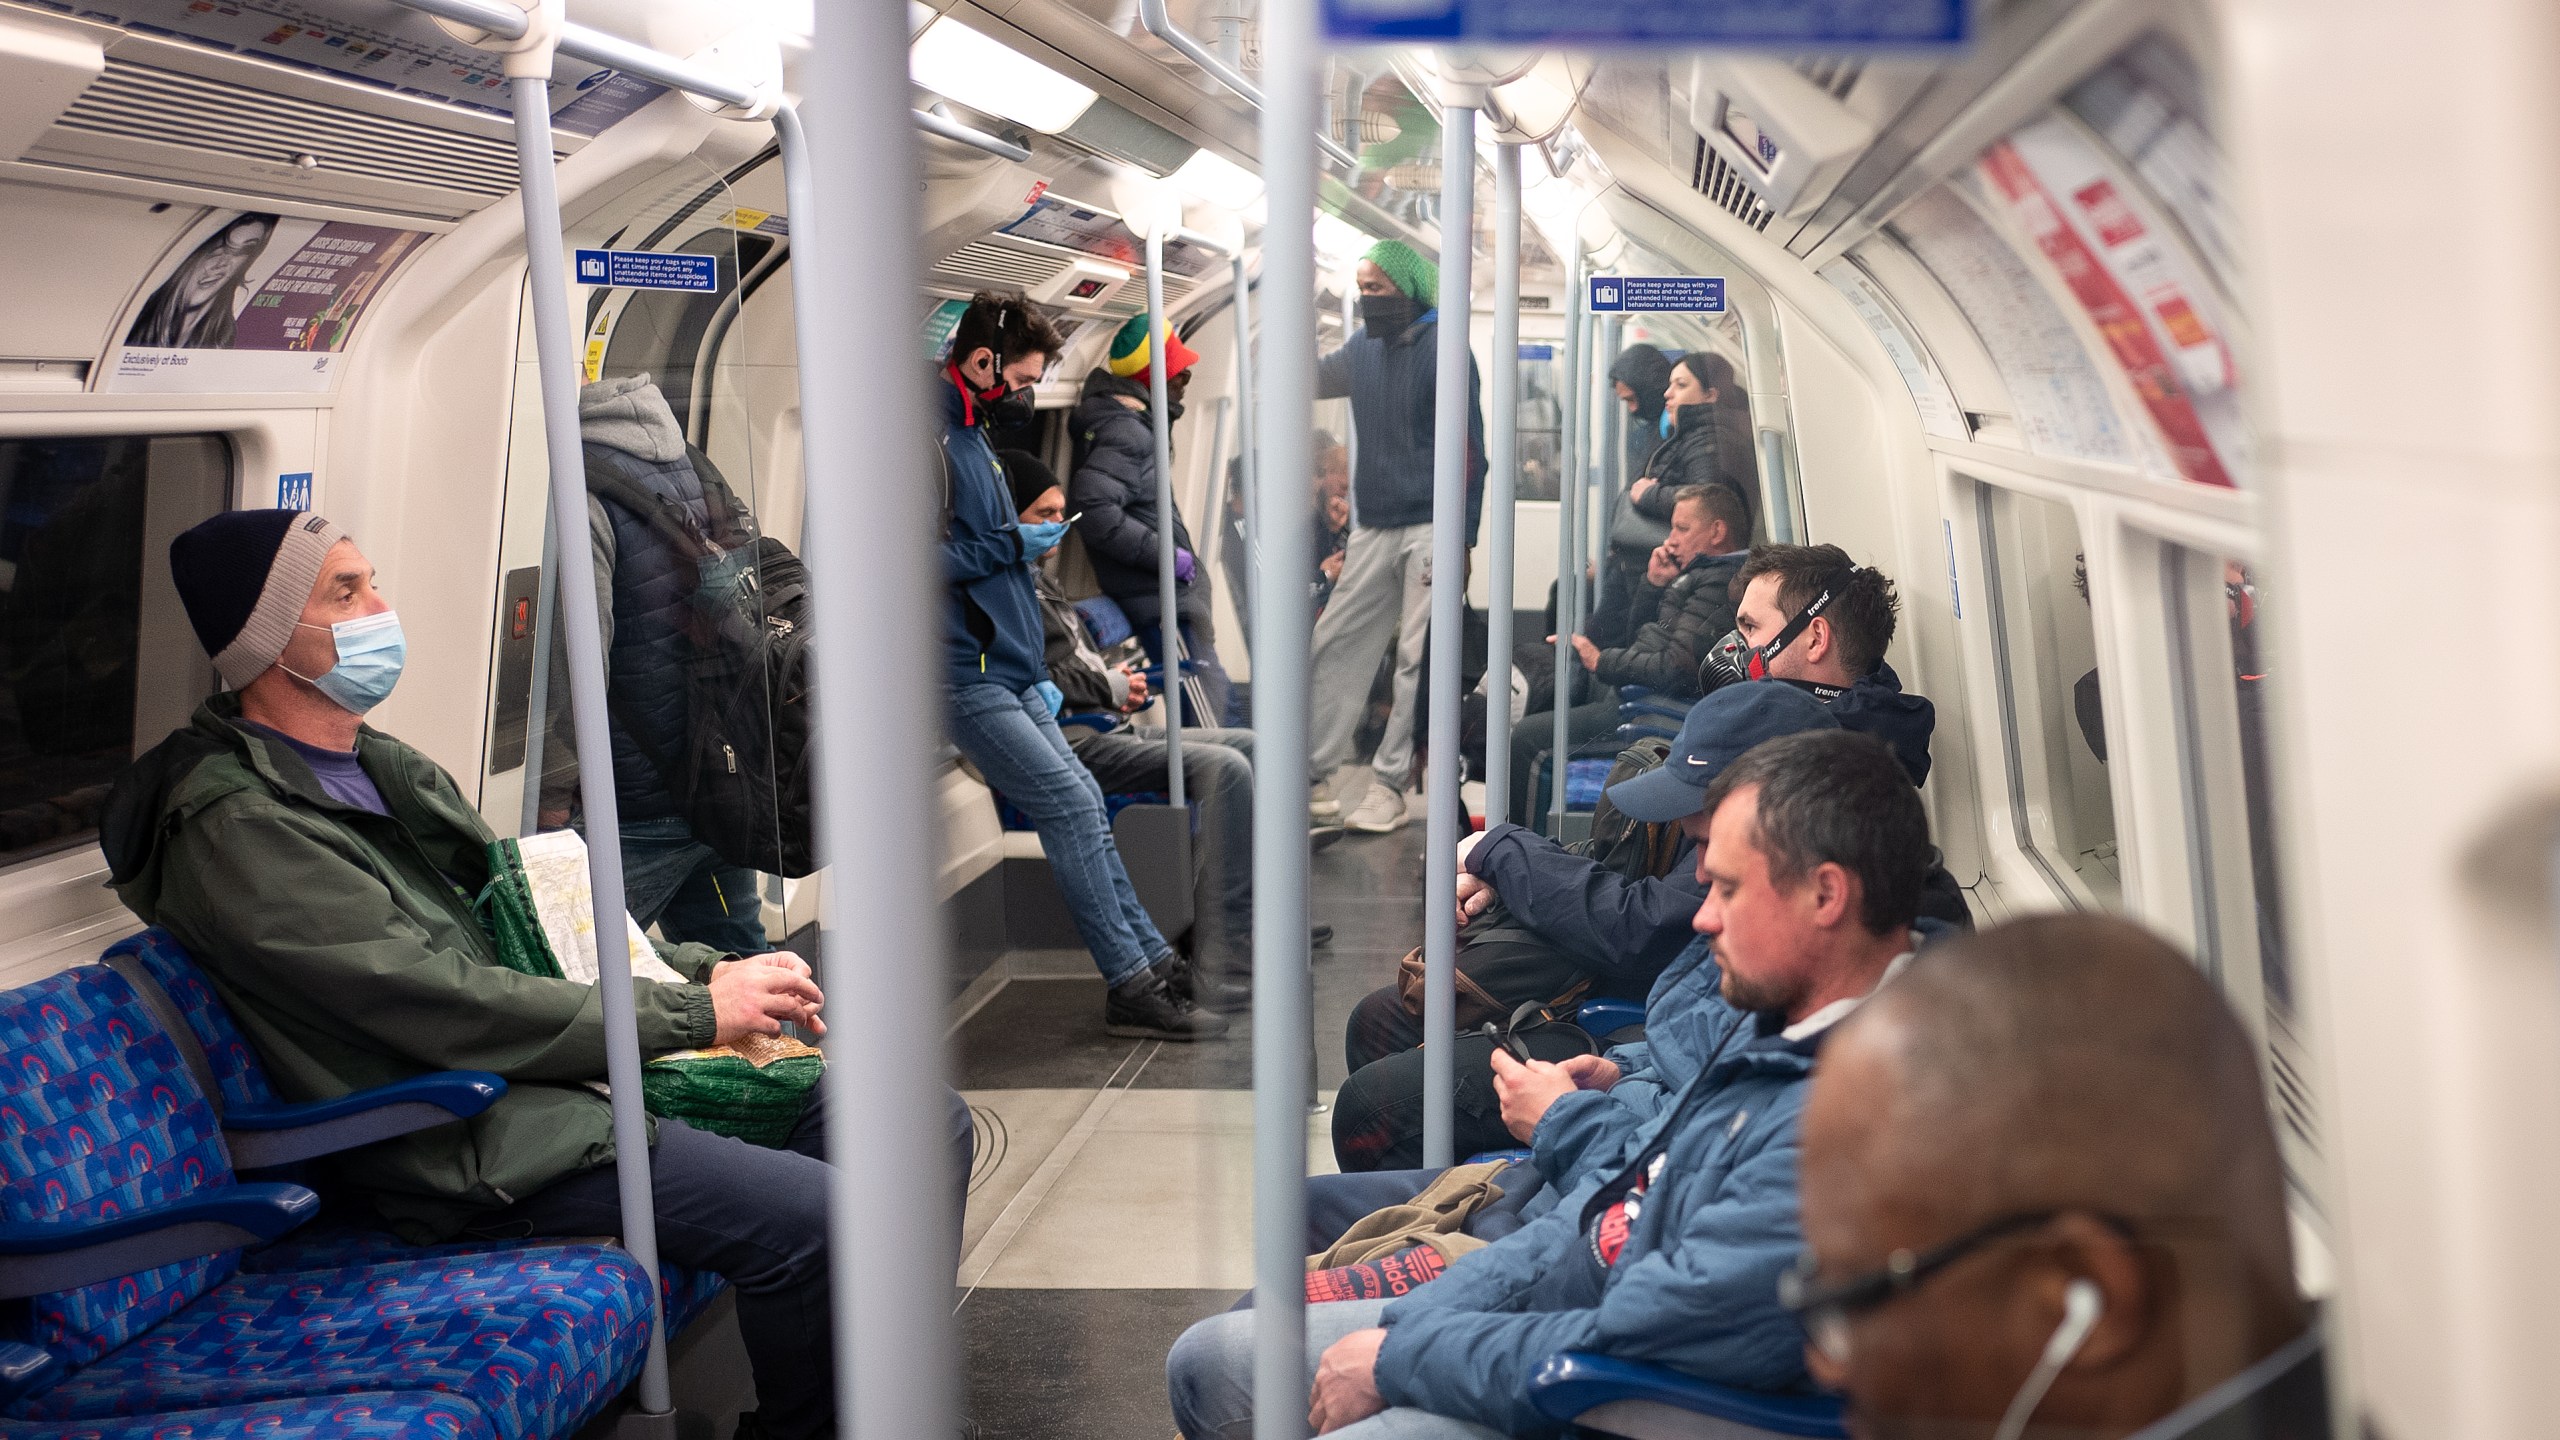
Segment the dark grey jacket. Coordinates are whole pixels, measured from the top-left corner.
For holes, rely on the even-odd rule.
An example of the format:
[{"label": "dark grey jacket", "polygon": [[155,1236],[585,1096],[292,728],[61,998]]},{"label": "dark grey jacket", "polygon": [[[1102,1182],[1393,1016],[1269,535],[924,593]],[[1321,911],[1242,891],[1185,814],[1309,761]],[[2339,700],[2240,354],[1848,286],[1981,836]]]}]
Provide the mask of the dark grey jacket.
[{"label": "dark grey jacket", "polygon": [[1643,685],[1669,698],[1686,699],[1700,697],[1699,664],[1716,641],[1734,628],[1737,606],[1730,594],[1730,581],[1748,559],[1745,550],[1697,558],[1665,587],[1647,590],[1655,601],[1654,618],[1641,626],[1625,647],[1601,650],[1595,676],[1603,685]]}]

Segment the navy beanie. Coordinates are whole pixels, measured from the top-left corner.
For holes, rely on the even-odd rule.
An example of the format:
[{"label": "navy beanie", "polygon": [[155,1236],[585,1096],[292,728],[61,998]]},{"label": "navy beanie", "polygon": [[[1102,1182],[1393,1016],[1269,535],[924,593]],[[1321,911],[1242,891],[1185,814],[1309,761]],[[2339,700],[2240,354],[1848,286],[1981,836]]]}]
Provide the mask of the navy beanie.
[{"label": "navy beanie", "polygon": [[282,657],[329,550],[343,535],[327,519],[313,512],[271,509],[230,511],[212,517],[174,538],[170,547],[171,576],[197,638],[225,681],[235,689],[244,688]]}]

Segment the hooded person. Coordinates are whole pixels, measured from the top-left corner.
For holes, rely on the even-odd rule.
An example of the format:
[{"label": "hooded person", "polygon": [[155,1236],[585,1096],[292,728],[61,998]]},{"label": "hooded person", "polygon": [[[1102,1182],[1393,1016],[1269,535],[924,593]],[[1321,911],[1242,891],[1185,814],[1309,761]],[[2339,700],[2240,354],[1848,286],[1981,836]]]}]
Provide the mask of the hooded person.
[{"label": "hooded person", "polygon": [[[677,940],[696,940],[736,954],[767,950],[757,872],[723,857],[696,838],[661,767],[688,753],[688,681],[699,567],[662,525],[670,517],[707,549],[754,555],[756,520],[706,456],[690,446],[662,391],[646,373],[600,380],[582,387],[578,403],[588,495],[589,541],[611,693],[610,729],[628,907],[636,920]],[[545,827],[571,823],[576,795],[576,737],[567,702],[565,643],[554,645],[551,715],[544,745]]]},{"label": "hooded person", "polygon": [[[1134,315],[1114,334],[1105,365],[1090,371],[1070,423],[1074,455],[1066,492],[1067,508],[1102,592],[1118,604],[1154,661],[1163,663],[1160,572],[1161,515],[1150,396],[1154,370],[1150,316]],[[1184,716],[1186,725],[1220,725],[1226,720],[1229,685],[1215,655],[1209,585],[1192,536],[1177,508],[1172,516],[1178,625],[1188,657],[1195,662],[1210,713]],[[1184,396],[1200,357],[1168,326],[1165,371],[1169,421],[1181,418]]]},{"label": "hooded person", "polygon": [[[593,1086],[606,1075],[606,1023],[597,986],[509,969],[474,905],[489,876],[490,829],[448,771],[362,718],[393,692],[408,655],[400,624],[361,550],[320,514],[258,509],[216,515],[171,542],[169,571],[193,631],[229,688],[200,704],[189,723],[135,760],[112,789],[100,837],[118,898],[193,956],[287,1102],[320,1101],[449,1069],[493,1071],[509,1083],[482,1114],[360,1147],[333,1158],[331,1174],[350,1200],[415,1244],[479,1235],[574,1236],[616,1232],[620,1205],[610,1101]],[[823,1104],[810,1103],[783,1148],[765,1148],[664,1118],[652,1122],[651,1160],[663,1258],[730,1279],[767,1434],[816,1437],[835,1433]],[[823,998],[803,962],[785,953],[739,958],[699,943],[651,942],[680,980],[632,979],[633,1021],[643,1055],[732,1043],[797,1023],[820,1033]],[[954,1095],[955,1187],[966,1183],[968,1112]]]},{"label": "hooded person", "polygon": [[[1428,625],[1437,393],[1438,269],[1404,243],[1388,239],[1372,247],[1356,269],[1362,329],[1317,362],[1316,395],[1350,399],[1355,457],[1351,486],[1353,525],[1339,578],[1313,633],[1310,767],[1312,819],[1374,834],[1397,830],[1407,817],[1415,728]],[[1355,759],[1354,744],[1382,656],[1392,643],[1395,656],[1388,724],[1371,761],[1371,784],[1351,813],[1343,816],[1328,777]],[[1465,540],[1472,549],[1481,511],[1486,460],[1478,375],[1469,360]]]},{"label": "hooded person", "polygon": [[1608,546],[1599,602],[1584,630],[1601,646],[1623,645],[1647,617],[1634,608],[1649,554],[1669,537],[1669,518],[1640,512],[1628,502],[1625,491],[1646,473],[1645,465],[1668,435],[1669,421],[1663,406],[1673,364],[1657,347],[1637,342],[1621,350],[1608,372],[1617,397],[1627,412],[1624,427],[1624,470],[1611,494]]}]

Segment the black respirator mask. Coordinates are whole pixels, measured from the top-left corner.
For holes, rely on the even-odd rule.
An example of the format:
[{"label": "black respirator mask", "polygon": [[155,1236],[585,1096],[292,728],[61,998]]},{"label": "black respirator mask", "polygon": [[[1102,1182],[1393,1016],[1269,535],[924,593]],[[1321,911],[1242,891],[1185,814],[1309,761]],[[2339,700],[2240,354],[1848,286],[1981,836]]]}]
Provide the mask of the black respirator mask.
[{"label": "black respirator mask", "polygon": [[[1728,683],[1771,679],[1770,666],[1831,605],[1861,571],[1854,566],[1828,580],[1810,603],[1789,620],[1767,644],[1751,648],[1737,631],[1730,631],[1710,649],[1700,667],[1701,689],[1707,694]],[[1838,693],[1837,688],[1808,682],[1793,682],[1826,702]]]},{"label": "black respirator mask", "polygon": [[1363,294],[1359,298],[1359,307],[1364,326],[1371,335],[1382,339],[1400,333],[1418,320],[1423,308],[1416,299],[1398,292],[1380,295]]},{"label": "black respirator mask", "polygon": [[1035,396],[1031,387],[999,387],[980,393],[979,399],[986,425],[992,428],[1014,428],[1031,422],[1035,415]]}]

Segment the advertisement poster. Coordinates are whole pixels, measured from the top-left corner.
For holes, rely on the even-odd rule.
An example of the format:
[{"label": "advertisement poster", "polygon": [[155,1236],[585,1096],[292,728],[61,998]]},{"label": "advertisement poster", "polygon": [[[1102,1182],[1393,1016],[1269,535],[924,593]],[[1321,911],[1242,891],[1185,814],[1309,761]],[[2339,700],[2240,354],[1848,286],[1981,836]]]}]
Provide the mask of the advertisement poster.
[{"label": "advertisement poster", "polygon": [[[323,0],[36,0],[47,9],[166,35],[502,115],[511,114],[507,85],[496,55],[454,40],[425,15],[387,4]],[[662,87],[560,55],[550,82],[554,129],[590,138],[663,93]]]},{"label": "advertisement poster", "polygon": [[333,367],[366,309],[396,268],[426,237],[420,233],[368,225],[293,219],[258,212],[216,211],[191,231],[148,284],[142,301],[110,355],[105,390],[164,393],[325,392],[331,386]]},{"label": "advertisement poster", "polygon": [[[2097,331],[2160,433],[2176,472],[2189,481],[2228,488],[2235,484],[2213,430],[2236,431],[2239,416],[2231,392],[2227,353],[2195,308],[2201,290],[2185,279],[2111,182],[2072,166],[2067,135],[2033,134],[2050,121],[2020,131],[2075,204],[2067,208],[2015,141],[2000,141],[1985,152],[1979,168],[2010,223],[2050,261]],[[2209,426],[2197,402],[2219,396],[2229,416],[2222,426]]]}]

